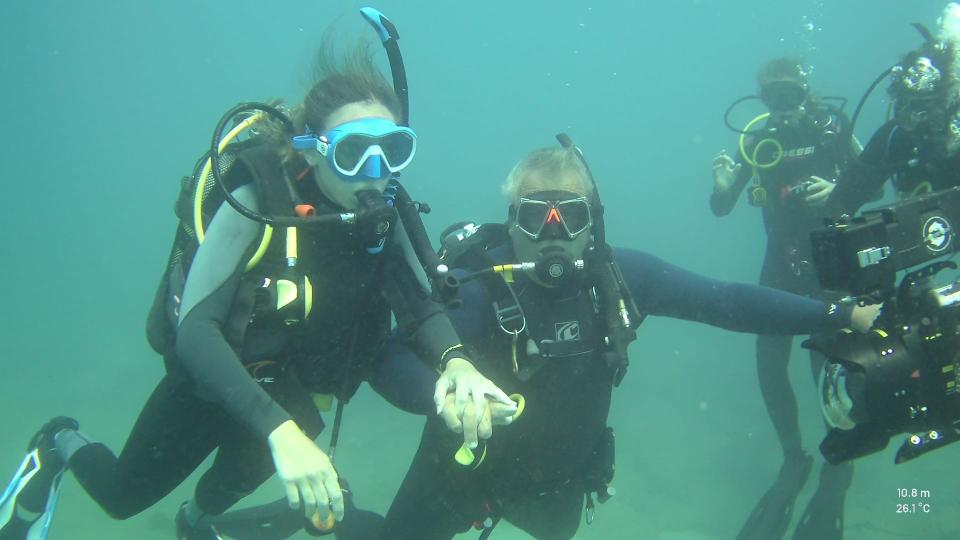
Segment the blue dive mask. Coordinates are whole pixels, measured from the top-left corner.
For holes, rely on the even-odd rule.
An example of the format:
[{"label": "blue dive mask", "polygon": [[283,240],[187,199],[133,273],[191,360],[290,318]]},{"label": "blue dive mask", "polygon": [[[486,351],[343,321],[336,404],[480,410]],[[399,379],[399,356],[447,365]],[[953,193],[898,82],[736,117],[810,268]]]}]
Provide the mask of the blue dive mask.
[{"label": "blue dive mask", "polygon": [[310,132],[292,138],[293,149],[302,150],[314,149],[327,159],[329,166],[343,181],[357,181],[382,180],[402,170],[411,162],[416,150],[416,136],[413,130],[383,118],[364,118],[337,125],[322,136]]}]

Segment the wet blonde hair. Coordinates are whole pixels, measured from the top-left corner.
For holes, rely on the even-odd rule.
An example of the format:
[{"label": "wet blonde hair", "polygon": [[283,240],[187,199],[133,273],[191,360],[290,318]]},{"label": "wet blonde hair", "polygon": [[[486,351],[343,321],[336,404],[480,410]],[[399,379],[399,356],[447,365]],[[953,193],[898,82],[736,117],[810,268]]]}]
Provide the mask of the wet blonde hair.
[{"label": "wet blonde hair", "polygon": [[512,168],[501,189],[505,197],[513,204],[521,198],[537,192],[552,190],[562,190],[583,195],[592,199],[593,187],[589,173],[581,160],[574,150],[556,147],[533,150]]}]

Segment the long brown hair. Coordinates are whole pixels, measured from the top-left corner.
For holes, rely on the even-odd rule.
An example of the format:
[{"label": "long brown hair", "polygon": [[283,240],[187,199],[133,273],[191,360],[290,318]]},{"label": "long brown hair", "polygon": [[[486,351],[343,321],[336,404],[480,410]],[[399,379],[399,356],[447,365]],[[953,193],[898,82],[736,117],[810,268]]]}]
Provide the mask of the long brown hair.
[{"label": "long brown hair", "polygon": [[401,113],[400,102],[393,88],[375,64],[370,41],[361,41],[343,56],[336,55],[331,38],[326,38],[317,55],[314,67],[314,83],[304,99],[302,120],[308,127],[316,132],[322,132],[331,127],[324,125],[326,118],[335,110],[347,104],[361,102],[377,102],[385,106],[399,120]]},{"label": "long brown hair", "polygon": [[[324,124],[331,112],[347,104],[362,102],[377,102],[383,105],[399,120],[401,115],[401,104],[393,88],[376,65],[370,41],[361,40],[344,55],[337,54],[332,33],[327,33],[324,38],[315,58],[312,78],[313,82],[302,103],[290,108],[288,112],[297,134],[305,133],[308,129],[315,133],[322,133],[331,127]],[[274,140],[286,160],[293,158],[296,154],[289,143],[289,135],[278,125],[263,128],[263,133]]]}]

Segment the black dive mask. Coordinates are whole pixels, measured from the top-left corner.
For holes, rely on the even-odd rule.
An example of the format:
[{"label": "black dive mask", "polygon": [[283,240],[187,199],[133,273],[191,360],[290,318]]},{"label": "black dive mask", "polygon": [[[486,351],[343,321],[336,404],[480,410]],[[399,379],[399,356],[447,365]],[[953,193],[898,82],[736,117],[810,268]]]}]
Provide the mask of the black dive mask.
[{"label": "black dive mask", "polygon": [[807,98],[807,90],[804,85],[792,82],[784,81],[775,81],[762,87],[760,93],[760,97],[764,104],[769,108],[772,113],[783,113],[797,110],[803,105]]},{"label": "black dive mask", "polygon": [[943,72],[935,65],[933,58],[926,56],[919,56],[909,63],[896,66],[891,70],[891,85],[889,91],[894,100],[894,117],[900,127],[926,137],[943,133],[947,128],[951,113],[946,91]]},{"label": "black dive mask", "polygon": [[532,197],[521,197],[516,205],[511,208],[511,213],[519,230],[535,241],[546,239],[563,239],[572,240],[588,230],[593,223],[589,199],[585,196],[559,190],[539,193]]}]

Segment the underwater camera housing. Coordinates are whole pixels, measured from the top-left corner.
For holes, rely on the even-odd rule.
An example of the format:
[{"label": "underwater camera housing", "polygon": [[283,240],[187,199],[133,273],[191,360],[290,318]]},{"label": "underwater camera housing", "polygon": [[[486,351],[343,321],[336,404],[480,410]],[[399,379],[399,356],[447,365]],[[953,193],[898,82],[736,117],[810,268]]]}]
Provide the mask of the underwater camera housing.
[{"label": "underwater camera housing", "polygon": [[[953,224],[960,220],[960,186],[867,212],[856,218],[844,217],[812,233],[813,256],[822,287],[829,290],[844,291],[864,299],[883,302],[883,309],[872,331],[867,334],[845,332],[812,338],[803,345],[824,354],[828,359],[821,374],[819,388],[822,411],[831,429],[819,447],[828,462],[837,464],[882,450],[893,436],[907,432],[907,438],[895,456],[895,464],[907,461],[960,439],[960,280],[941,287],[933,284],[933,277],[944,268],[957,269],[956,263],[939,259],[954,253],[958,240]],[[897,285],[896,272],[921,265],[926,265],[907,273]]]}]

